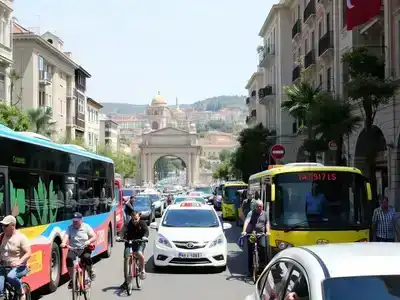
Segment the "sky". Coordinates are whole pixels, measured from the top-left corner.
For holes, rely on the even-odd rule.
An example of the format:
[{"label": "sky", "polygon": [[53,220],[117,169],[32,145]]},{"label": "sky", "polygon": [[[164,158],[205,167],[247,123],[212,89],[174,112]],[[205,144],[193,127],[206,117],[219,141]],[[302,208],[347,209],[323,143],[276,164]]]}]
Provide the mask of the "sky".
[{"label": "sky", "polygon": [[93,76],[88,81],[88,95],[99,102],[115,102],[135,104],[148,104],[158,91],[170,104],[174,104],[177,96],[180,104],[187,104],[207,98],[222,95],[246,95],[245,84],[256,69],[258,61],[256,49],[261,42],[258,33],[274,1],[269,0],[107,0],[17,0],[14,3],[14,15],[22,26],[29,28],[34,27],[42,34],[48,31],[54,33],[64,41],[64,50],[72,52],[73,58]]}]

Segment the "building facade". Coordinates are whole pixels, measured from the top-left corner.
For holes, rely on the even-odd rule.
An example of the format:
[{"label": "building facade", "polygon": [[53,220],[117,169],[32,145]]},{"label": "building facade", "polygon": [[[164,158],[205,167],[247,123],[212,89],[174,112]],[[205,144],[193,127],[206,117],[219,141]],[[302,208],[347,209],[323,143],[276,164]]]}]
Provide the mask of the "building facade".
[{"label": "building facade", "polygon": [[0,70],[0,101],[4,101],[7,103],[11,103],[12,86],[11,84],[15,77],[11,71],[13,60],[13,43],[12,39],[13,27],[13,2],[9,0],[1,0],[0,3]]},{"label": "building facade", "polygon": [[103,106],[92,98],[88,97],[87,100],[87,109],[86,113],[87,119],[86,141],[86,145],[94,152],[98,151],[100,136],[100,124],[99,111]]},{"label": "building facade", "polygon": [[100,116],[100,147],[107,150],[113,152],[115,152],[119,151],[119,143],[118,124],[112,120],[104,116]]}]

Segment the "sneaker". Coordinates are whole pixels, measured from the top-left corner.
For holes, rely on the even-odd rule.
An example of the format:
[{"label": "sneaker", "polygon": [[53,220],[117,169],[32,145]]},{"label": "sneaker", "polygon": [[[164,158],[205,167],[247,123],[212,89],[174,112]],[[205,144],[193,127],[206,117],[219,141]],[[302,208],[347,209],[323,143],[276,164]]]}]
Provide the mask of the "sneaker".
[{"label": "sneaker", "polygon": [[68,284],[68,289],[72,289],[73,285],[73,283],[71,279]]},{"label": "sneaker", "polygon": [[140,277],[143,281],[146,277],[146,272],[144,271],[143,270],[140,274]]},{"label": "sneaker", "polygon": [[125,281],[121,286],[120,284],[120,290],[124,290],[128,287],[127,286]]}]

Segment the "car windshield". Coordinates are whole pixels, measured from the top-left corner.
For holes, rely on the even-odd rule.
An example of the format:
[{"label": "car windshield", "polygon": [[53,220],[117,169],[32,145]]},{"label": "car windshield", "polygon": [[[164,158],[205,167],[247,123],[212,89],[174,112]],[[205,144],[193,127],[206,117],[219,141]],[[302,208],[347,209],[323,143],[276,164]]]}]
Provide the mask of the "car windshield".
[{"label": "car windshield", "polygon": [[159,196],[155,194],[151,194],[147,196],[150,198],[151,202],[154,202],[159,200]]},{"label": "car windshield", "polygon": [[226,200],[230,201],[231,202],[236,201],[238,200],[238,196],[237,191],[241,190],[247,187],[245,186],[234,186],[230,187],[225,187],[225,196]]},{"label": "car windshield", "polygon": [[131,189],[123,189],[123,196],[131,196],[135,194],[135,190]]},{"label": "car windshield", "polygon": [[346,172],[333,172],[319,172],[289,173],[278,175],[275,180],[276,194],[276,200],[273,205],[272,225],[286,227],[306,228],[345,229],[351,226],[367,225],[369,218],[368,211],[369,211],[364,177],[358,174]]},{"label": "car windshield", "polygon": [[135,198],[134,207],[135,208],[147,208],[151,206],[150,202],[149,204],[149,200],[150,200],[148,196],[138,196]]},{"label": "car windshield", "polygon": [[371,300],[396,300],[400,299],[400,275],[387,275],[383,276],[370,276],[352,277],[334,278],[328,279],[323,282],[323,292],[325,300],[352,300],[356,299]]},{"label": "car windshield", "polygon": [[205,194],[212,194],[212,188],[210,187],[197,187],[193,190],[196,192],[201,192]]},{"label": "car windshield", "polygon": [[213,211],[209,210],[191,209],[172,209],[166,211],[165,216],[163,220],[162,225],[168,227],[197,227],[201,228],[218,227],[219,223],[218,219],[216,215]]},{"label": "car windshield", "polygon": [[205,203],[204,198],[198,197],[177,197],[174,202],[175,204],[180,203],[184,201],[194,201],[192,200],[196,201],[201,202],[203,203],[204,201]]}]

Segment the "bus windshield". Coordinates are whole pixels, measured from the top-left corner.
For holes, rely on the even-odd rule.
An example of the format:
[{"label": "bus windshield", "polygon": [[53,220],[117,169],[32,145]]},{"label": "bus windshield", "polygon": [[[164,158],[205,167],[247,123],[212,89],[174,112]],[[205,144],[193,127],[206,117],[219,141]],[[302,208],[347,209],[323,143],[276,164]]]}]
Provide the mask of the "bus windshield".
[{"label": "bus windshield", "polygon": [[277,175],[275,180],[276,192],[276,200],[273,204],[272,215],[272,226],[293,228],[322,228],[345,229],[349,226],[364,226],[368,224],[369,220],[368,212],[369,208],[364,177],[358,174],[349,172],[333,172],[304,172],[288,173]]},{"label": "bus windshield", "polygon": [[234,202],[238,197],[237,191],[240,190],[247,188],[248,187],[244,185],[242,186],[229,186],[224,188],[225,193],[224,198],[224,202]]}]

